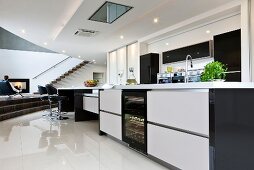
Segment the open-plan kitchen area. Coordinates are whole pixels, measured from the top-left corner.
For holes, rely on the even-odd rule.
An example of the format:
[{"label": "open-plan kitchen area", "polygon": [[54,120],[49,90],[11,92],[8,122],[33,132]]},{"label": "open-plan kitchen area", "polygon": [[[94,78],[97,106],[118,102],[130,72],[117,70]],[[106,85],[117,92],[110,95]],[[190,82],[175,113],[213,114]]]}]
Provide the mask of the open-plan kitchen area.
[{"label": "open-plan kitchen area", "polygon": [[254,108],[253,104],[254,96],[254,0],[166,0],[142,0],[138,1],[116,0],[111,1],[89,0],[27,0],[23,1],[7,0],[0,0],[0,76],[4,79],[0,81],[0,170],[77,170],[81,169],[96,170],[242,170],[253,170],[254,146]]}]

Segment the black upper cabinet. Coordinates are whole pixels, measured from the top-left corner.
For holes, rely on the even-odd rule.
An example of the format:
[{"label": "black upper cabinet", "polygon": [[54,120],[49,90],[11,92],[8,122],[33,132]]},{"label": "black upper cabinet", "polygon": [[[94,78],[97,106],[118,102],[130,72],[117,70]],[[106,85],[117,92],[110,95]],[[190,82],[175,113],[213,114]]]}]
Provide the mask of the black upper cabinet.
[{"label": "black upper cabinet", "polygon": [[197,44],[181,48],[165,52],[163,52],[163,64],[176,62],[181,61],[185,61],[187,55],[191,55],[193,59],[201,58],[205,57],[209,57],[212,56],[211,53],[212,49],[211,51],[212,44],[211,41],[207,41],[207,42]]},{"label": "black upper cabinet", "polygon": [[[219,61],[223,63],[228,66],[228,71],[233,73],[228,73],[226,76],[226,81],[229,82],[241,82],[241,34],[241,30],[238,30],[230,32],[214,36],[214,59],[215,61]],[[231,72],[233,71],[240,71],[238,72]]]},{"label": "black upper cabinet", "polygon": [[148,54],[140,56],[140,83],[143,84],[156,84],[157,82],[157,73],[159,73],[159,54],[153,53],[149,53],[151,54]]},{"label": "black upper cabinet", "polygon": [[235,31],[234,31],[214,36],[214,57],[215,61],[219,61],[227,65],[228,69],[228,71],[241,71],[241,30],[237,30]]}]

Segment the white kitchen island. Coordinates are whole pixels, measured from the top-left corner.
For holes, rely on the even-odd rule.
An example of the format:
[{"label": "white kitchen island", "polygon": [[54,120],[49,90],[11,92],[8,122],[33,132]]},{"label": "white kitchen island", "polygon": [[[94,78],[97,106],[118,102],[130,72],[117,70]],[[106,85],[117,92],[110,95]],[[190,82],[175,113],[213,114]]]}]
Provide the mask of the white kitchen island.
[{"label": "white kitchen island", "polygon": [[109,90],[100,90],[100,131],[120,140],[125,142],[123,138],[125,130],[123,124],[125,119],[123,111],[125,106],[123,93],[128,92],[146,92],[145,115],[146,113],[145,128],[146,151],[144,154],[153,159],[173,169],[194,170],[222,170],[229,169],[233,170],[242,168],[247,170],[252,168],[252,161],[248,160],[248,155],[254,156],[254,147],[244,144],[254,142],[253,131],[254,133],[254,105],[252,104],[254,100],[254,83],[216,83],[200,83],[176,84],[120,86],[116,86]]}]

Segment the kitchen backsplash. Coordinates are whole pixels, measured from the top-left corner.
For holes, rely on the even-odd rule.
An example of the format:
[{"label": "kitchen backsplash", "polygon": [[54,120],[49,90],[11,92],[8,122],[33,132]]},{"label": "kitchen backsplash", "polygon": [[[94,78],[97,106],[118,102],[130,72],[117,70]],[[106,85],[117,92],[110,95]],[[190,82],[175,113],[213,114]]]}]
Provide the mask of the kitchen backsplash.
[{"label": "kitchen backsplash", "polygon": [[[205,65],[215,60],[213,59],[215,58],[213,58],[209,57],[211,58],[207,58],[201,59],[193,60],[193,68],[191,68],[195,70],[198,69],[204,69]],[[181,62],[179,62],[168,64],[161,64],[161,69],[160,67],[161,73],[164,73],[167,69],[168,66],[170,66],[174,68],[174,69],[181,68],[185,69],[185,61]],[[189,69],[191,70],[190,66]],[[188,64],[190,64],[189,61]]]}]

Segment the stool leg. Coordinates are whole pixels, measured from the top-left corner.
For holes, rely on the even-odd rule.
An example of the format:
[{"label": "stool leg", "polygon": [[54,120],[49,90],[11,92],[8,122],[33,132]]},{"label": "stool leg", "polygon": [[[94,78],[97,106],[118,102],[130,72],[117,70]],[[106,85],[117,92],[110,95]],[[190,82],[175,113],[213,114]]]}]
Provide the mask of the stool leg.
[{"label": "stool leg", "polygon": [[68,117],[64,117],[62,116],[61,107],[62,102],[60,99],[58,102],[58,113],[59,117],[58,118],[59,120],[63,120],[68,119]]},{"label": "stool leg", "polygon": [[61,114],[61,103],[63,102],[59,101],[59,105],[58,109],[60,116]]},{"label": "stool leg", "polygon": [[49,110],[50,114],[49,114],[51,118],[53,116],[52,109],[52,104],[50,100],[49,102]]}]

